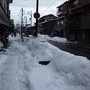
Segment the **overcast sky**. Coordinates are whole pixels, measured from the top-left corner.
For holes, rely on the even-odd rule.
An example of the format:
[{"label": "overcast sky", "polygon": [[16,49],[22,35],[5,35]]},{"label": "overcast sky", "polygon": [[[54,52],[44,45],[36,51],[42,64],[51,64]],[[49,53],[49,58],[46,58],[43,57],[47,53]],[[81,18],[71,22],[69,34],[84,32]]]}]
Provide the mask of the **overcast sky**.
[{"label": "overcast sky", "polygon": [[[23,8],[24,8],[25,14],[26,15],[29,17],[27,18],[31,17],[27,14],[25,13],[32,11],[32,15],[35,11],[36,7],[36,0],[13,0],[13,2],[14,3],[10,4],[11,16],[11,18],[14,19],[15,23],[16,25],[16,23],[20,23],[20,9]],[[56,14],[57,9],[55,8],[67,0],[39,0],[39,12],[41,17],[45,15],[52,14],[56,15]],[[33,17],[33,22],[35,22],[35,20]]]}]

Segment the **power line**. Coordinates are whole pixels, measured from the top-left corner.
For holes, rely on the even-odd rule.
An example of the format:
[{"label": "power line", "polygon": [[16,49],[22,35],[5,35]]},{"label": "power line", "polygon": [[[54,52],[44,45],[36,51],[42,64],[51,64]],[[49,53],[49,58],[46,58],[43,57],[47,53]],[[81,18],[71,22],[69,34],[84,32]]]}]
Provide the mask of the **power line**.
[{"label": "power line", "polygon": [[49,5],[48,3],[48,7],[51,6],[53,5],[51,4],[54,4],[56,0],[54,1],[52,1]]},{"label": "power line", "polygon": [[45,2],[44,0],[42,4],[42,0],[40,3],[40,5],[43,5],[43,3],[46,7],[47,6],[54,1],[55,2],[54,0],[48,1],[50,0],[46,0]]},{"label": "power line", "polygon": [[14,3],[18,3],[27,2],[24,0],[21,0],[13,2]]},{"label": "power line", "polygon": [[[23,3],[28,1],[22,0],[22,1],[13,2],[12,4],[20,4],[20,3]],[[29,1],[29,0],[28,0]]]},{"label": "power line", "polygon": [[59,0],[55,1],[57,2],[54,1],[50,4],[49,5],[44,11],[47,11],[48,8],[52,6],[52,5],[57,3]]}]

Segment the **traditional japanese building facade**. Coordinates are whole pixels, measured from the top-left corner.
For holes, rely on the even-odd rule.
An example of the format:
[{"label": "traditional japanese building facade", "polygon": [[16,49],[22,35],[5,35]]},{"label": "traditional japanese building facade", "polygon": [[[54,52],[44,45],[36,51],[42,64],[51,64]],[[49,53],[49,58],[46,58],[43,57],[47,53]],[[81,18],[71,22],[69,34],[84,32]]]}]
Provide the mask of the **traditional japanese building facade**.
[{"label": "traditional japanese building facade", "polygon": [[57,17],[51,14],[44,16],[40,18],[39,19],[38,23],[39,21],[39,33],[50,35],[51,33],[55,33],[55,29],[56,21],[55,20],[56,18]]},{"label": "traditional japanese building facade", "polygon": [[67,37],[67,32],[66,34],[68,27],[68,23],[67,25],[68,21],[68,10],[69,12],[68,2],[67,1],[65,2],[61,5],[57,7],[58,11],[57,12],[58,19],[57,20],[57,31],[56,29],[57,34],[60,34],[57,36],[63,37],[63,36]]},{"label": "traditional japanese building facade", "polygon": [[57,6],[58,10],[57,14],[59,19],[58,21],[59,21],[59,29],[60,31],[62,27],[63,28],[63,32],[64,36],[68,38],[69,41],[76,41],[80,43],[86,43],[86,44],[90,43],[90,0],[68,0],[68,1],[64,3],[58,7]]}]

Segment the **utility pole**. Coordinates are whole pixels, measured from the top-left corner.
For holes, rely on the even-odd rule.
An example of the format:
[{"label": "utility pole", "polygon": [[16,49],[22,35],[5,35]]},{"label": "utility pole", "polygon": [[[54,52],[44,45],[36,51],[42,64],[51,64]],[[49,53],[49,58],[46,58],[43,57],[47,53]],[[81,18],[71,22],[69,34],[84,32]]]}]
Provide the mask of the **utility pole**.
[{"label": "utility pole", "polygon": [[38,19],[40,16],[40,14],[38,12],[39,4],[39,0],[36,0],[36,13],[34,13],[34,17],[36,18],[36,30],[34,34],[35,37],[37,37],[38,33]]},{"label": "utility pole", "polygon": [[27,16],[24,17],[25,22],[25,26],[27,26]]},{"label": "utility pole", "polygon": [[23,33],[23,8],[21,8],[21,37],[22,43],[24,41],[23,38],[22,31]]},{"label": "utility pole", "polygon": [[30,14],[30,20],[29,18],[31,27],[32,25],[32,11],[28,12],[29,16]]},{"label": "utility pole", "polygon": [[32,10],[31,12],[31,27],[32,25]]}]

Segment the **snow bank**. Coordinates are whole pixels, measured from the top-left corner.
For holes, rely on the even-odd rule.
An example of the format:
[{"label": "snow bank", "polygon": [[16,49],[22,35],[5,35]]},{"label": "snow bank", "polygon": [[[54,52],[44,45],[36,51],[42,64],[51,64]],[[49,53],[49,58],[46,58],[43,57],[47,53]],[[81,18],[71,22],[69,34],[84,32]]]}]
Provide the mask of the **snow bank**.
[{"label": "snow bank", "polygon": [[[35,58],[40,61],[41,60],[42,61],[42,60],[51,60],[52,54],[51,54],[51,51],[49,50],[46,45],[43,45],[43,44],[46,44],[46,42],[43,42],[41,40],[39,41],[39,39],[37,38],[32,40],[32,39],[27,44],[28,45],[28,48],[31,51],[32,54]],[[45,51],[44,51],[45,48]],[[44,43],[42,44],[42,43]]]},{"label": "snow bank", "polygon": [[[63,90],[90,90],[90,71],[89,73],[90,67],[90,63],[88,59],[84,57],[78,56],[76,56],[72,54],[65,52],[61,50],[60,50],[47,42],[41,42],[45,39],[38,39],[39,37],[37,38],[32,40],[31,42],[31,39],[29,43],[28,41],[29,50],[30,49],[32,54],[38,62],[39,61],[50,60],[52,65],[54,66],[52,67],[55,67],[60,74],[61,75],[65,78],[63,79],[66,84],[65,84],[66,86],[64,87],[68,87],[66,89],[64,88],[60,89]],[[60,90],[59,88],[58,90]]]},{"label": "snow bank", "polygon": [[52,40],[50,41],[55,41],[65,43],[67,42],[67,39],[66,38],[54,37],[50,39]]},{"label": "snow bank", "polygon": [[[89,90],[90,88],[90,71],[89,73],[90,67],[90,62],[87,58],[79,56],[75,56],[75,55],[64,52],[59,50],[55,48],[56,49],[52,51],[54,51],[53,54],[54,55],[53,60],[58,70],[62,75],[66,77],[66,78],[65,82],[69,84],[71,86],[69,87],[74,86],[71,90],[74,90],[74,88],[78,88],[75,90],[84,90],[82,89],[87,90]],[[52,45],[53,49],[54,49],[54,48]]]},{"label": "snow bank", "polygon": [[38,39],[41,41],[45,41],[49,40],[59,42],[66,43],[67,41],[67,39],[65,38],[57,37],[57,36],[52,38],[52,37],[47,36],[49,35],[44,35],[38,34]]},{"label": "snow bank", "polygon": [[17,40],[15,41],[19,40],[20,42],[20,35],[18,33],[16,37],[11,35],[9,35],[9,41],[14,41]]}]

